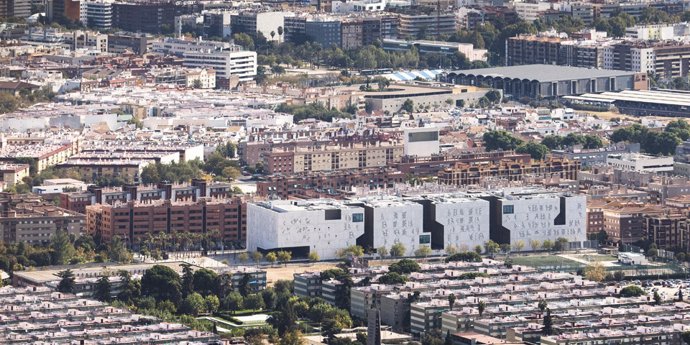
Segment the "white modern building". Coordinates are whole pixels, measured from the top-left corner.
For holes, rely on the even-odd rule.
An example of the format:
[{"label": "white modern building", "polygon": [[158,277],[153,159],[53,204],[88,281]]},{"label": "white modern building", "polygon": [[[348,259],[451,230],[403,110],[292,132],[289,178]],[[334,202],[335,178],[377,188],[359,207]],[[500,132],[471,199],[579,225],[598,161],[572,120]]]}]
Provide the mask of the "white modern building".
[{"label": "white modern building", "polygon": [[247,207],[247,250],[252,251],[290,250],[298,255],[305,256],[311,252],[315,252],[323,259],[335,259],[339,250],[356,244],[358,238],[364,234],[364,208],[360,206],[347,205],[337,201],[324,199],[302,201],[288,200],[273,201],[258,203],[249,203]]},{"label": "white modern building", "polygon": [[638,25],[631,27],[626,28],[625,34],[626,38],[630,38],[644,40],[668,40],[676,38],[675,31],[675,26],[685,23],[679,23],[677,24],[665,24],[643,25]]},{"label": "white modern building", "polygon": [[439,132],[439,128],[423,127],[421,128],[416,128],[406,129],[404,135],[404,154],[410,156],[417,156],[426,157],[440,153]]},{"label": "white modern building", "polygon": [[32,187],[32,193],[37,194],[49,194],[62,193],[66,190],[71,191],[86,191],[88,186],[83,182],[75,179],[65,178],[58,179],[45,179],[43,185],[37,186]]},{"label": "white modern building", "polygon": [[615,168],[628,171],[645,172],[668,172],[673,171],[674,159],[672,156],[661,156],[659,157],[646,155],[638,153],[629,153],[625,154],[609,154],[606,160],[607,165],[613,166]]},{"label": "white modern building", "polygon": [[248,81],[253,79],[257,73],[257,52],[236,50],[204,50],[206,51],[189,52],[183,53],[183,66],[194,68],[213,68],[216,72],[216,77],[228,79],[234,76],[238,77],[240,81]]},{"label": "white modern building", "polygon": [[442,194],[440,195],[429,196],[426,198],[430,203],[431,210],[429,214],[435,217],[428,222],[428,228],[432,229],[432,233],[436,233],[439,238],[442,238],[444,249],[451,245],[462,251],[471,250],[478,245],[483,246],[490,238],[490,205],[489,201],[473,196],[465,194]]},{"label": "white modern building", "polygon": [[220,50],[240,51],[243,49],[239,46],[231,43],[218,41],[206,41],[200,38],[195,40],[187,39],[171,38],[167,37],[160,41],[153,41],[151,51],[155,52],[179,56],[184,56],[185,53],[194,52],[199,52]]},{"label": "white modern building", "polygon": [[424,208],[422,204],[397,197],[374,197],[366,199],[359,199],[350,205],[361,206],[365,209],[365,232],[363,238],[357,243],[366,248],[374,248],[385,247],[389,250],[395,243],[401,243],[406,249],[405,255],[414,255],[414,252],[422,246],[431,246],[431,233],[423,233],[423,218]]},{"label": "white modern building", "polygon": [[491,202],[490,224],[491,228],[491,239],[499,243],[510,243],[512,248],[516,248],[516,244],[520,243],[525,250],[531,250],[532,241],[539,241],[540,245],[546,240],[555,241],[559,238],[566,238],[573,246],[577,247],[587,240],[586,231],[586,196],[541,191],[525,190],[506,190],[486,198]]}]

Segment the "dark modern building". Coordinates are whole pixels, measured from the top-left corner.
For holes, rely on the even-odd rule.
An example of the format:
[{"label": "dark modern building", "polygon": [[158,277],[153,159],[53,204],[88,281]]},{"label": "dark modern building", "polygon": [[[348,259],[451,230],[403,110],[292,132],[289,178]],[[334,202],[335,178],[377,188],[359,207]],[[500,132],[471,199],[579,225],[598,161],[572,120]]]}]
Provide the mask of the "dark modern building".
[{"label": "dark modern building", "polygon": [[113,27],[119,28],[131,32],[164,33],[173,32],[174,26],[175,6],[173,2],[165,0],[153,1],[140,1],[118,2],[113,3]]},{"label": "dark modern building", "polygon": [[459,85],[484,86],[503,90],[504,94],[519,98],[525,97],[534,98],[550,98],[582,94],[590,92],[633,90],[647,90],[647,79],[645,74],[615,70],[602,70],[577,67],[535,64],[528,65],[453,71],[441,76],[442,80]]}]

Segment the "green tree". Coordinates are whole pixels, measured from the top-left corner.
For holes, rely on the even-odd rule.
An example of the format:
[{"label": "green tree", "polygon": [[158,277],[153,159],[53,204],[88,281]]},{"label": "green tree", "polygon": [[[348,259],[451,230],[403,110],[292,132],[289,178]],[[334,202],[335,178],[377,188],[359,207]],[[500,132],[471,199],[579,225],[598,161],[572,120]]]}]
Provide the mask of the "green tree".
[{"label": "green tree", "polygon": [[554,245],[553,241],[549,240],[544,240],[541,245],[541,246],[544,250],[549,251],[553,249]]},{"label": "green tree", "polygon": [[502,150],[514,150],[524,142],[522,140],[514,137],[505,131],[491,131],[484,133],[483,138],[484,146],[487,151]]},{"label": "green tree", "polygon": [[516,153],[525,153],[530,155],[532,159],[543,160],[550,151],[548,147],[542,144],[534,142],[528,142],[522,144],[516,148]]},{"label": "green tree", "polygon": [[559,149],[563,146],[562,139],[560,136],[552,135],[548,135],[543,138],[541,144],[552,150]]},{"label": "green tree", "polygon": [[220,283],[218,274],[208,269],[203,268],[194,272],[193,277],[193,281],[194,291],[200,293],[203,297],[211,294],[217,294],[219,289]]},{"label": "green tree", "polygon": [[426,245],[422,245],[416,250],[415,251],[415,256],[422,257],[426,257],[432,254],[432,251],[430,247]]},{"label": "green tree", "polygon": [[417,272],[421,269],[419,265],[416,261],[409,259],[403,259],[388,266],[388,272],[393,272],[401,274],[408,274],[413,272]]},{"label": "green tree", "polygon": [[599,282],[603,281],[606,277],[606,270],[602,263],[598,262],[594,262],[585,267],[584,272],[584,277],[589,280],[596,281],[594,282]]},{"label": "green tree", "polygon": [[140,281],[136,280],[132,280],[131,275],[128,271],[124,270],[120,270],[118,273],[122,287],[120,292],[117,297],[118,300],[127,303],[131,303],[140,296],[140,292],[141,288]]},{"label": "green tree", "polygon": [[553,320],[551,314],[550,309],[547,308],[543,320],[543,326],[542,333],[545,335],[552,335],[553,333]]},{"label": "green tree", "polygon": [[302,334],[299,330],[291,330],[284,333],[279,342],[278,345],[304,345],[304,340]]},{"label": "green tree", "polygon": [[265,259],[270,263],[272,264],[276,262],[278,260],[277,255],[273,252],[269,252],[269,253],[265,255]]},{"label": "green tree", "polygon": [[559,251],[563,251],[569,249],[569,240],[563,237],[558,237],[560,238],[557,238],[554,244],[554,250]]},{"label": "green tree", "polygon": [[390,255],[393,257],[400,257],[404,256],[406,252],[406,248],[405,247],[402,243],[398,242],[397,242],[392,245],[392,246],[390,250]]},{"label": "green tree", "polygon": [[548,308],[548,304],[546,300],[542,299],[540,299],[538,303],[538,308],[541,312],[542,314]]},{"label": "green tree", "polygon": [[456,300],[456,296],[452,293],[448,295],[449,308],[452,312],[454,304]]},{"label": "green tree", "polygon": [[318,253],[314,251],[311,251],[308,257],[310,262],[316,262],[320,260]]},{"label": "green tree", "polygon": [[414,102],[410,99],[406,99],[403,104],[401,108],[401,110],[411,114],[414,110]]},{"label": "green tree", "polygon": [[360,257],[364,255],[364,249],[360,246],[356,245],[352,245],[348,247],[338,251],[338,256],[342,258],[345,258],[349,256],[358,257]]},{"label": "green tree", "polygon": [[194,292],[194,273],[190,263],[181,263],[182,269],[181,292],[184,297]]},{"label": "green tree", "polygon": [[212,314],[218,311],[218,308],[220,308],[220,301],[216,295],[209,295],[203,298],[206,303],[206,311]]},{"label": "green tree", "polygon": [[229,310],[234,311],[240,310],[243,309],[244,303],[244,298],[240,293],[236,292],[232,292],[225,296],[223,300],[223,307]]},{"label": "green tree", "polygon": [[180,305],[179,311],[184,314],[192,315],[193,316],[197,316],[205,312],[207,307],[205,299],[198,293],[195,292],[190,294],[184,299]]},{"label": "green tree", "polygon": [[256,251],[252,253],[252,258],[255,263],[258,264],[263,260],[263,254],[260,252]]},{"label": "green tree", "polygon": [[403,284],[407,281],[406,277],[398,273],[394,272],[391,272],[384,274],[379,277],[378,282],[380,284],[392,285],[399,284]]},{"label": "green tree", "polygon": [[57,231],[51,239],[51,248],[53,252],[53,260],[54,264],[59,265],[66,265],[71,261],[75,254],[75,249],[70,239],[69,234],[65,231]]},{"label": "green tree", "polygon": [[237,257],[241,264],[242,263],[246,263],[249,259],[249,254],[247,252],[243,252],[239,254],[238,257]]},{"label": "green tree", "polygon": [[113,236],[108,246],[108,256],[111,261],[121,263],[128,263],[132,261],[132,255],[130,251],[126,248],[125,243],[121,240],[119,236]]},{"label": "green tree", "polygon": [[468,252],[462,252],[454,254],[446,258],[446,262],[462,261],[465,262],[480,262],[482,261],[481,254],[480,256],[481,251],[481,246],[478,246],[478,247],[480,253],[467,251]]},{"label": "green tree", "polygon": [[95,299],[104,302],[109,302],[111,299],[111,284],[108,275],[102,275],[97,281],[95,285],[93,294]]},{"label": "green tree", "polygon": [[251,294],[247,296],[244,300],[244,304],[243,304],[245,309],[255,310],[259,310],[264,308],[264,301],[261,295],[257,293],[258,294]]},{"label": "green tree", "polygon": [[14,96],[10,94],[4,93],[0,93],[0,113],[5,113],[12,112],[18,109],[19,105],[19,100]]},{"label": "green tree", "polygon": [[621,289],[619,295],[622,297],[637,297],[645,294],[644,290],[640,287],[636,285],[630,285]]},{"label": "green tree", "polygon": [[277,260],[285,265],[287,265],[288,262],[292,260],[292,256],[291,252],[287,251],[278,251],[277,254]]},{"label": "green tree", "polygon": [[479,301],[478,306],[478,313],[481,318],[486,308],[486,303],[483,301]]},{"label": "green tree", "polygon": [[181,298],[181,280],[179,275],[174,270],[169,267],[161,265],[156,265],[151,268],[146,270],[141,280],[141,293],[146,296],[151,296],[157,301],[169,300],[176,304],[180,302]]},{"label": "green tree", "polygon": [[662,301],[662,299],[658,292],[659,291],[654,291],[653,297],[655,305],[660,305]]},{"label": "green tree", "polygon": [[65,293],[74,293],[76,288],[76,279],[74,274],[70,268],[65,270],[61,271],[56,274],[60,279],[57,287],[57,291]]},{"label": "green tree", "polygon": [[252,37],[245,33],[237,33],[232,36],[234,42],[239,45],[246,49],[246,50],[253,51],[255,50],[255,45],[254,40]]},{"label": "green tree", "polygon": [[500,250],[500,245],[492,240],[490,240],[486,242],[484,246],[487,254],[492,255],[498,253]]}]

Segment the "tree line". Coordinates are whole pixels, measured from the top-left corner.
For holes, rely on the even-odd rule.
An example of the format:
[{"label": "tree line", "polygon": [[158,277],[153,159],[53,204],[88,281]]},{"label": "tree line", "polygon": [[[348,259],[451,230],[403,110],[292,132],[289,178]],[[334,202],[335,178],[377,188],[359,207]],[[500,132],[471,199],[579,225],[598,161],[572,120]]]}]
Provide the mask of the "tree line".
[{"label": "tree line", "polygon": [[656,155],[671,155],[675,153],[675,148],[683,141],[690,139],[690,125],[684,120],[679,119],[668,123],[664,130],[660,131],[652,130],[639,124],[634,124],[628,127],[618,129],[611,134],[610,139],[614,142],[621,142],[625,141],[630,142],[639,143],[642,151],[649,154]]}]

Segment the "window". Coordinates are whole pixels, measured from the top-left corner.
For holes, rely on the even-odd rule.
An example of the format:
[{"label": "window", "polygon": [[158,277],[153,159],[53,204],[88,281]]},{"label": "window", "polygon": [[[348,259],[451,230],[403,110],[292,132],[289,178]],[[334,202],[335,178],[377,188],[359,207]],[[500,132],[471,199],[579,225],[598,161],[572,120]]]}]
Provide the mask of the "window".
[{"label": "window", "polygon": [[423,234],[419,236],[419,244],[429,244],[431,241],[431,235],[429,234]]},{"label": "window", "polygon": [[514,205],[504,205],[503,208],[503,213],[506,214],[513,214],[514,212]]},{"label": "window", "polygon": [[363,222],[363,213],[354,213],[352,216],[352,222]]}]

